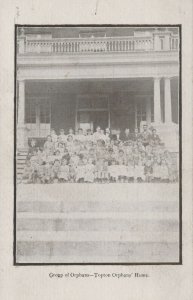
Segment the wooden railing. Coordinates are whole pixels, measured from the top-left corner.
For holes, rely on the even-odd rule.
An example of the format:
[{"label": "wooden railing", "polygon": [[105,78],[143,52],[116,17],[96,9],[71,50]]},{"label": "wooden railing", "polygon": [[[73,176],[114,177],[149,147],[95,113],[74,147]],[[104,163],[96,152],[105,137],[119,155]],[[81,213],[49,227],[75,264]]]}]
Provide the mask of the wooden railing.
[{"label": "wooden railing", "polygon": [[[19,48],[21,41],[23,42],[22,51],[17,51],[20,53],[58,53],[62,54],[69,53],[71,54],[76,53],[82,53],[105,52],[109,53],[114,52],[135,52],[160,50],[178,50],[178,36],[171,36],[169,45],[169,49],[165,49],[164,47],[157,49],[157,40],[155,43],[155,38],[153,35],[149,37],[138,37],[134,36],[128,37],[121,37],[87,38],[51,38],[46,40],[44,39],[30,39],[27,37],[20,39]],[[159,45],[159,38],[158,43]]]}]

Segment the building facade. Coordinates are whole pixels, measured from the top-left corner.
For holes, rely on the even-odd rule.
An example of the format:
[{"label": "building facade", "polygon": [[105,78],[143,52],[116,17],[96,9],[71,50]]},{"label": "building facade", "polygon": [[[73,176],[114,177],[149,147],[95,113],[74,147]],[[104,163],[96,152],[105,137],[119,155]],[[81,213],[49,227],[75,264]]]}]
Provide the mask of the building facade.
[{"label": "building facade", "polygon": [[53,28],[18,28],[17,37],[17,142],[17,148],[21,149],[27,147],[30,138],[44,139],[53,127],[57,132],[63,128],[67,133],[70,127],[76,131],[80,126],[85,130],[89,128],[94,131],[98,125],[104,129],[108,126],[114,132],[128,128],[132,131],[136,128],[141,129],[143,124],[153,125],[160,133],[168,148],[178,151],[179,105],[179,37],[178,28],[70,28]]}]

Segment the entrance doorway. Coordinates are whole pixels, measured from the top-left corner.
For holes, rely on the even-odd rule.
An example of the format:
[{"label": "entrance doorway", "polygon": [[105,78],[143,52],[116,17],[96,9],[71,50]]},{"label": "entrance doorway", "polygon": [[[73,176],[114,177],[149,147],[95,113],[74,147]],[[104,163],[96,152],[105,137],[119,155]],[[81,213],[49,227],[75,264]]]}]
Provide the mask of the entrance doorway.
[{"label": "entrance doorway", "polygon": [[79,95],[78,100],[77,98],[76,121],[76,129],[81,128],[85,131],[90,128],[93,132],[96,131],[97,126],[99,126],[103,129],[110,127],[110,119],[109,104],[109,100],[107,95],[99,95],[94,94],[90,95]]},{"label": "entrance doorway", "polygon": [[108,123],[109,119],[108,121],[109,115],[108,117],[108,112],[104,111],[93,111],[85,112],[79,111],[77,116],[78,126],[79,127],[83,129],[85,132],[87,129],[91,129],[91,131],[95,132],[97,127],[98,126],[100,126],[102,130],[103,129],[107,128],[109,124]]}]

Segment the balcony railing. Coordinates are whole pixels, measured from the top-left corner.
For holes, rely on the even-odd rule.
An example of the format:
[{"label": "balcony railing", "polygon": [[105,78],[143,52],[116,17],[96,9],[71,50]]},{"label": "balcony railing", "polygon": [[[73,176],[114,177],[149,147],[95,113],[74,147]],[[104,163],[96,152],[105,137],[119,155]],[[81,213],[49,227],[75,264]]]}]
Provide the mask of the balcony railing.
[{"label": "balcony railing", "polygon": [[86,53],[90,53],[103,52],[107,53],[120,52],[131,52],[154,51],[173,51],[178,50],[179,44],[179,40],[178,35],[171,35],[168,37],[163,35],[159,36],[153,35],[149,37],[140,37],[136,36],[122,37],[109,37],[97,38],[93,37],[89,38],[52,38],[46,39],[40,38],[36,39],[32,39],[27,36],[19,37],[18,40],[18,53],[48,53],[61,54]]}]

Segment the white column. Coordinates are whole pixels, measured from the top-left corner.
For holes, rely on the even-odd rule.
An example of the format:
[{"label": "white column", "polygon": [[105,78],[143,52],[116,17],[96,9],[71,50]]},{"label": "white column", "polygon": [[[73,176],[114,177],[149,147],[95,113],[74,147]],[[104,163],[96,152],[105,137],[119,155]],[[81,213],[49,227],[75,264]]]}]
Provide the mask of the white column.
[{"label": "white column", "polygon": [[18,93],[18,108],[17,125],[17,146],[18,148],[22,148],[25,147],[25,82],[24,80],[20,80],[19,82]]},{"label": "white column", "polygon": [[171,123],[172,121],[172,114],[171,97],[171,91],[170,78],[165,78],[164,83],[164,91],[165,107],[165,123]]},{"label": "white column", "polygon": [[154,78],[154,122],[156,123],[160,123],[161,121],[161,111],[160,94],[160,78]]},{"label": "white column", "polygon": [[25,82],[24,80],[20,80],[18,86],[19,84],[18,91],[18,96],[19,94],[18,101],[18,125],[24,125],[25,109]]},{"label": "white column", "polygon": [[149,125],[151,122],[151,98],[149,97],[147,98],[146,99],[146,120]]}]

